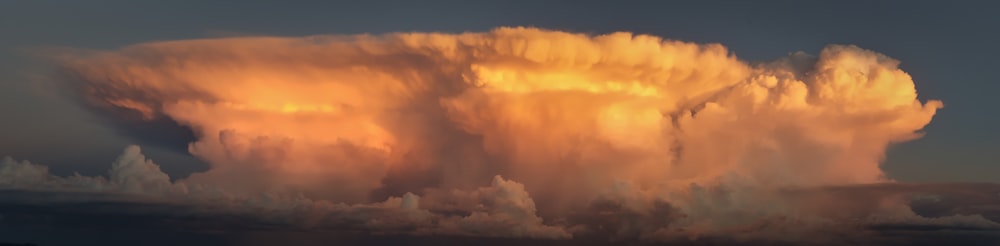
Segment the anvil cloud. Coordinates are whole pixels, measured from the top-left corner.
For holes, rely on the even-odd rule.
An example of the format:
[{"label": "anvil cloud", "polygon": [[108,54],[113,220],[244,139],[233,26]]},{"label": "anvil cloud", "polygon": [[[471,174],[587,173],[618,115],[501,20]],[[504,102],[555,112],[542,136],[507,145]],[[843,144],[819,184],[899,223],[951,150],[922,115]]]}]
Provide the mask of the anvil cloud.
[{"label": "anvil cloud", "polygon": [[[198,140],[189,145],[189,153],[210,163],[210,170],[173,183],[156,168],[135,169],[152,165],[132,146],[123,156],[133,169],[112,169],[111,180],[86,177],[86,182],[59,181],[60,187],[120,187],[112,190],[154,190],[202,201],[278,194],[283,202],[299,201],[296,206],[260,206],[268,217],[299,212],[325,215],[282,218],[314,225],[349,223],[375,231],[515,237],[558,238],[600,234],[616,238],[659,240],[716,235],[774,235],[791,230],[825,230],[840,221],[861,218],[925,219],[914,214],[901,194],[857,201],[793,195],[786,190],[888,182],[879,166],[888,145],[916,139],[943,103],[919,100],[911,77],[890,57],[849,45],[829,45],[817,57],[798,52],[770,62],[751,63],[738,59],[722,45],[690,43],[628,33],[590,35],[530,28],[500,28],[484,33],[405,33],[295,37],[245,37],[144,43],[109,51],[76,50],[56,57],[66,79],[83,100],[123,118],[172,120],[195,131]],[[18,168],[43,173],[9,159],[0,178],[23,180],[1,184],[28,184],[24,176],[9,176]],[[989,228],[998,226],[988,219],[961,217]]]}]

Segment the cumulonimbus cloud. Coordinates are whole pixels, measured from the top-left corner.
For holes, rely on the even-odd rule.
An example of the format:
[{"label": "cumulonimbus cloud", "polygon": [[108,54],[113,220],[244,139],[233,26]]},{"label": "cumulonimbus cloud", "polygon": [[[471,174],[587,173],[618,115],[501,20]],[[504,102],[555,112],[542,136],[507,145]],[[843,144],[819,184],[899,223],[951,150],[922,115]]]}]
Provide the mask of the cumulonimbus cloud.
[{"label": "cumulonimbus cloud", "polygon": [[[94,105],[144,119],[168,118],[192,129],[198,137],[188,150],[211,165],[211,169],[172,184],[159,175],[113,181],[126,187],[156,184],[190,193],[193,187],[209,187],[235,194],[299,194],[308,200],[359,205],[401,199],[404,207],[416,205],[405,197],[422,200],[415,210],[433,214],[460,214],[454,228],[476,228],[509,236],[569,237],[574,233],[594,233],[600,230],[579,222],[579,214],[607,210],[639,215],[612,233],[636,237],[667,237],[739,230],[770,219],[822,213],[824,204],[789,198],[782,188],[859,184],[888,181],[879,166],[888,144],[916,139],[942,105],[941,101],[920,102],[911,77],[892,58],[850,45],[830,45],[815,56],[797,52],[775,61],[752,64],[738,59],[722,45],[689,43],[630,33],[615,33],[596,36],[531,28],[500,28],[484,33],[404,33],[297,37],[245,37],[144,43],[109,51],[80,51],[61,54],[56,60],[80,96]],[[910,210],[902,199],[886,198],[858,208],[865,212]],[[143,174],[135,169],[122,169],[120,173]],[[646,215],[671,217],[659,221]]]}]

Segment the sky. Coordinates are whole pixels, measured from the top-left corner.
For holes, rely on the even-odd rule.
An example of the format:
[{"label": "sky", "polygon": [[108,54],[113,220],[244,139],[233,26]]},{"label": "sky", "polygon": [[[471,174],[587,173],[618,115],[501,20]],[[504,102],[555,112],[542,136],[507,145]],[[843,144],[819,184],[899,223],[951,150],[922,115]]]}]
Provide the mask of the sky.
[{"label": "sky", "polygon": [[[875,183],[884,177],[908,184],[980,184],[973,189],[988,195],[1000,179],[999,133],[992,128],[1000,123],[991,94],[999,89],[997,72],[1000,35],[992,31],[1000,22],[994,11],[1000,4],[983,1],[945,3],[938,1],[692,1],[688,2],[608,1],[370,1],[349,3],[313,1],[0,1],[0,111],[6,120],[0,130],[0,155],[31,162],[24,171],[43,164],[54,175],[41,181],[9,181],[17,187],[64,187],[74,172],[85,176],[82,186],[163,192],[165,198],[188,193],[197,204],[218,198],[192,191],[197,184],[246,193],[262,191],[254,182],[304,193],[310,205],[327,209],[320,199],[354,206],[319,211],[337,214],[376,208],[403,206],[419,196],[421,207],[437,217],[442,201],[489,200],[496,204],[534,199],[530,206],[494,207],[483,217],[439,218],[447,224],[490,221],[513,210],[525,227],[512,238],[557,238],[579,234],[569,225],[548,223],[554,218],[575,218],[558,212],[596,195],[575,190],[597,189],[611,183],[611,178],[588,172],[616,172],[605,163],[638,160],[635,168],[618,174],[637,183],[637,198],[661,191],[645,186],[654,179],[641,173],[664,171],[642,161],[696,163],[674,170],[668,179],[707,185],[727,172],[755,178],[792,177],[786,183],[745,185],[736,181],[720,181],[726,187],[754,187],[746,193],[751,204],[785,185],[819,185],[824,195],[829,186]],[[654,51],[679,50],[680,71],[693,70],[692,83],[705,84],[703,89],[682,86],[663,88],[670,102],[679,105],[671,123],[691,130],[668,140],[646,138],[658,122],[639,117],[594,127],[575,120],[602,109],[601,102],[622,103],[624,115],[648,115],[647,99],[606,96],[585,98],[523,92],[566,89],[528,84],[533,78],[577,78],[576,73],[615,78],[630,71],[670,79],[672,73],[643,66],[666,66],[654,61],[675,53]],[[853,64],[843,59],[869,60],[872,73],[891,74],[892,88],[859,83],[857,88],[831,89],[830,104],[811,104],[804,110],[741,114],[744,105],[796,107],[793,101],[764,105],[729,92],[727,81],[752,76],[783,78],[786,71],[809,84],[843,80],[833,71],[827,77],[803,78]],[[619,31],[677,41],[612,60],[616,67],[591,70],[564,66],[558,43],[540,59],[525,52],[515,54],[536,63],[495,65],[488,57],[419,53],[447,46],[421,34],[438,33],[478,49],[516,37],[572,43],[601,46],[604,58],[648,47],[639,41],[621,47],[603,36]],[[342,157],[314,154],[323,142],[273,147],[275,136],[303,139],[325,135],[382,151],[381,140],[396,148],[413,148],[413,161],[377,170],[338,166],[332,169],[315,163]],[[313,125],[302,119],[262,113],[248,116],[235,109],[212,104],[221,101],[235,104],[299,99],[296,111],[308,111],[304,105],[324,98],[321,90],[333,91],[356,109],[327,125]],[[577,165],[542,152],[579,151],[562,149],[572,132],[598,132],[623,151],[595,151]],[[687,101],[671,97],[698,96],[702,91],[723,91],[715,102],[752,124],[725,127],[710,117],[714,109],[703,102],[689,109],[694,118],[683,118]],[[310,84],[311,80],[353,79],[410,73],[410,67],[419,68],[415,87],[442,88],[422,94],[391,80],[370,79],[379,88]],[[701,139],[723,139],[713,131],[737,140],[778,142],[780,161],[760,162],[754,154],[726,156],[761,150]],[[862,188],[835,194],[863,198],[875,190],[893,193],[953,191],[964,186],[901,186]],[[470,69],[481,82],[499,86],[497,91],[466,93],[465,85],[423,81],[454,79],[453,69]],[[549,179],[567,166],[533,167],[551,162],[594,167],[566,175],[588,176],[585,185],[572,178]],[[9,209],[27,214],[50,214],[55,212],[25,205],[16,192],[3,196]],[[318,72],[292,65],[301,63],[305,67],[334,67],[342,63],[386,73],[374,75],[347,71]],[[868,115],[850,113],[809,116],[809,112],[867,112],[898,120],[892,124],[865,123]],[[698,202],[671,202],[690,217],[716,218],[717,212],[697,213]],[[132,200],[70,196],[76,199],[120,204],[139,210]],[[170,207],[150,218],[125,216],[126,220],[146,221],[192,209]],[[843,145],[848,149],[835,154],[796,145]],[[350,151],[351,161],[381,163],[380,157]],[[51,204],[66,194],[58,192],[28,195]],[[290,99],[254,90],[255,86],[300,95]],[[231,147],[248,145],[260,147],[234,158]],[[271,163],[287,163],[280,175],[265,175]],[[714,166],[712,161],[761,164],[751,167]],[[673,157],[659,157],[662,151],[634,146],[668,146]],[[141,120],[115,109],[150,114],[158,118]],[[428,228],[432,235],[454,235],[454,228]],[[206,217],[229,213],[251,217],[254,212],[210,211]],[[894,94],[890,91],[912,85],[915,94]],[[850,140],[826,131],[856,131]],[[787,161],[817,163],[817,172]],[[641,231],[640,237],[671,237],[660,232]],[[191,62],[184,66],[159,63],[173,58]],[[801,70],[798,63],[819,60],[815,68]],[[422,116],[392,113],[386,108],[411,110]],[[87,220],[90,210],[73,214],[72,220]],[[910,203],[906,206],[920,213],[934,210]],[[792,207],[814,208],[788,196]],[[656,200],[639,199],[656,214]],[[530,111],[550,106],[562,114]],[[513,126],[498,126],[484,122],[509,120]],[[996,222],[995,210],[977,211]],[[447,189],[465,190],[460,195],[443,195]],[[410,126],[385,117],[415,120]],[[507,81],[503,75],[522,76],[522,81]],[[285,81],[255,82],[253,76]],[[382,55],[400,55],[400,60],[384,60]],[[234,64],[240,73],[216,64]],[[95,98],[106,101],[92,105],[83,101]],[[782,136],[819,136],[820,140]],[[536,145],[537,153],[518,147]],[[710,224],[706,236],[721,227]],[[483,148],[463,148],[471,143],[482,144]],[[82,87],[101,93],[73,91]],[[497,57],[510,55],[497,48]],[[793,95],[793,89],[774,94]],[[344,131],[329,124],[344,124]],[[909,133],[924,132],[919,139]],[[453,166],[453,162],[478,163]]]}]

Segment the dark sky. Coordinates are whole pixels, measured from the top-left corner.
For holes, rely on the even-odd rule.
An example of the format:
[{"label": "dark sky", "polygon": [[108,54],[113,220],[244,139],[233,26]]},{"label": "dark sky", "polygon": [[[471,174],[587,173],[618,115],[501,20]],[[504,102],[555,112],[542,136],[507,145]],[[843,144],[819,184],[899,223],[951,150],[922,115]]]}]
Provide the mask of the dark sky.
[{"label": "dark sky", "polygon": [[912,75],[922,100],[939,98],[946,104],[927,128],[927,137],[892,148],[884,166],[891,177],[905,181],[999,181],[1000,133],[993,128],[1000,123],[992,93],[1000,91],[998,70],[1000,53],[999,4],[991,1],[696,1],[689,3],[658,1],[372,1],[349,3],[338,1],[78,1],[0,1],[0,122],[0,154],[49,165],[57,173],[100,174],[126,144],[142,144],[145,152],[175,178],[206,168],[184,152],[187,135],[182,131],[130,133],[94,115],[59,94],[46,80],[51,71],[35,55],[37,50],[48,47],[65,47],[111,49],[140,42],[239,35],[282,35],[381,33],[404,31],[486,31],[499,26],[529,26],[598,34],[617,31],[628,31],[687,41],[725,44],[743,60],[766,61],[800,50],[815,54],[826,44],[854,44],[902,60],[902,69]]}]

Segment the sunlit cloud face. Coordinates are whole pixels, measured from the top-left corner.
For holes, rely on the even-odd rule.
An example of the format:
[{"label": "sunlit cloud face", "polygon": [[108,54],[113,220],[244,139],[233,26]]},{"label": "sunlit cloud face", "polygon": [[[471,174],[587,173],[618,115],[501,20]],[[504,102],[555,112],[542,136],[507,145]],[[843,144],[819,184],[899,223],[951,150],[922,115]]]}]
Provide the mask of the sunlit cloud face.
[{"label": "sunlit cloud face", "polygon": [[[464,211],[475,223],[475,204],[492,199],[469,197],[515,194],[503,215],[535,225],[588,212],[604,201],[636,214],[684,213],[683,220],[637,229],[642,237],[674,237],[668,227],[682,227],[698,234],[744,227],[771,217],[822,210],[815,207],[830,205],[785,198],[780,188],[887,182],[879,165],[889,144],[915,139],[943,104],[938,101],[919,102],[911,77],[891,58],[853,46],[830,45],[817,56],[796,53],[772,62],[753,64],[738,59],[722,45],[679,42],[653,36],[618,33],[595,36],[529,28],[500,28],[484,33],[397,33],[381,35],[319,36],[296,38],[254,37],[175,41],[140,44],[111,51],[88,51],[60,56],[59,63],[73,78],[81,95],[96,105],[150,119],[166,117],[193,129],[199,138],[188,149],[212,167],[177,184],[210,187],[243,194],[264,193],[300,194],[311,200],[357,204],[381,201],[410,192],[425,198],[420,208]],[[563,225],[562,229],[525,227],[557,237],[594,231],[586,226]],[[865,209],[908,209],[905,203],[889,198]],[[484,191],[482,187],[515,187],[520,193]]]}]

